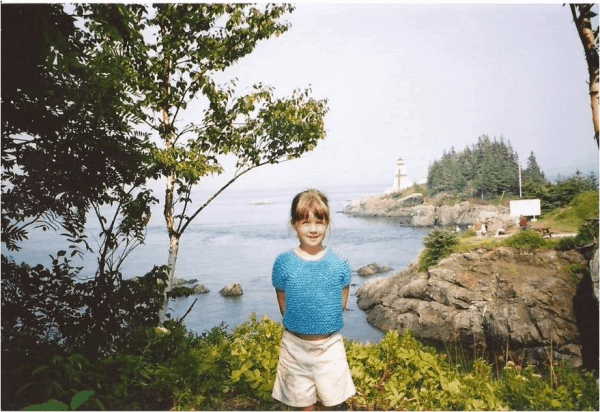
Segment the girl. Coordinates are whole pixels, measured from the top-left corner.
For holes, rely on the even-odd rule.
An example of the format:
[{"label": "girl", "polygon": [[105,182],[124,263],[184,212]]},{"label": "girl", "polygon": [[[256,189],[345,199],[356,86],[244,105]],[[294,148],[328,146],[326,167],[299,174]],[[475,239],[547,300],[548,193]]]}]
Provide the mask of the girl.
[{"label": "girl", "polygon": [[274,398],[289,406],[312,410],[318,409],[322,405],[326,407],[339,406],[356,392],[348,366],[344,344],[339,330],[343,327],[342,313],[347,303],[351,273],[349,264],[323,245],[330,218],[327,197],[313,188],[295,195],[291,208],[291,223],[301,244],[295,249],[278,254],[273,267],[272,283],[275,288],[285,330],[282,337],[276,378],[272,394]]}]

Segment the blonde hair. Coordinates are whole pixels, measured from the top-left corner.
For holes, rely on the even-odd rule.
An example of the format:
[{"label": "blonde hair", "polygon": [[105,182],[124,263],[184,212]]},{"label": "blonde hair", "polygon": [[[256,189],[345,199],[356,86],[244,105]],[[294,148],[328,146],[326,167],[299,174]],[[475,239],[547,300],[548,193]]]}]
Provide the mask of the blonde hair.
[{"label": "blonde hair", "polygon": [[291,214],[291,224],[293,225],[297,222],[308,218],[311,212],[313,213],[315,217],[326,221],[329,226],[330,218],[328,200],[325,194],[318,190],[314,189],[309,189],[297,194],[294,198],[292,202],[290,216]]}]

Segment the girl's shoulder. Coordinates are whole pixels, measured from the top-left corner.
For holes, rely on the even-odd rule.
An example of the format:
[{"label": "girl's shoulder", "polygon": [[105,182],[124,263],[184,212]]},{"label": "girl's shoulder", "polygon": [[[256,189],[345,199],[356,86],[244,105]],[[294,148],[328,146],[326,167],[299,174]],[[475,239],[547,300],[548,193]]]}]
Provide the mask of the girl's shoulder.
[{"label": "girl's shoulder", "polygon": [[333,261],[337,263],[345,266],[349,266],[349,261],[346,256],[338,251],[335,251],[331,249],[329,249],[328,253],[328,257]]},{"label": "girl's shoulder", "polygon": [[294,257],[294,253],[293,250],[288,250],[278,254],[275,260],[275,262],[289,261],[290,259]]}]

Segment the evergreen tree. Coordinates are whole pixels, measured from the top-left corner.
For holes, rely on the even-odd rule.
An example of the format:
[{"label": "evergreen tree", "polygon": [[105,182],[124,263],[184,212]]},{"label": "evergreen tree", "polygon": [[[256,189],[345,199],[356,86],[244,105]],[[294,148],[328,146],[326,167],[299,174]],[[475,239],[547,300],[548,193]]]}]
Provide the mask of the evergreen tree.
[{"label": "evergreen tree", "polygon": [[531,151],[529,156],[527,160],[527,166],[524,170],[522,174],[523,180],[529,180],[534,183],[538,183],[546,181],[544,173],[541,170],[538,164],[535,156],[533,151]]}]

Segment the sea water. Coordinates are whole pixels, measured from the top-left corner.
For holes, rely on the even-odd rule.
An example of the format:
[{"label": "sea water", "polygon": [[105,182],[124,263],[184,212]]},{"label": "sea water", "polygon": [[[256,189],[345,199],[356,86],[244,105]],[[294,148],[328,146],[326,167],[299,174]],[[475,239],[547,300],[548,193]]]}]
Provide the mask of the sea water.
[{"label": "sea water", "polygon": [[[182,317],[197,298],[196,302],[184,321],[193,332],[201,333],[224,322],[230,329],[249,319],[249,314],[254,311],[259,318],[264,315],[281,322],[275,291],[271,284],[271,273],[274,260],[279,253],[294,248],[299,243],[289,223],[289,208],[293,197],[301,188],[267,189],[251,190],[234,187],[223,193],[207,206],[189,226],[181,238],[175,276],[185,279],[196,279],[209,289],[209,293],[177,299],[170,304],[169,311],[174,318]],[[396,220],[383,218],[358,218],[341,213],[345,205],[356,196],[381,192],[378,187],[358,186],[350,187],[324,188],[329,198],[332,221],[331,231],[325,241],[326,245],[348,260],[353,271],[347,310],[344,314],[344,327],[341,332],[346,337],[363,341],[378,341],[384,334],[367,323],[365,313],[357,307],[355,293],[364,281],[392,273],[374,275],[364,279],[355,273],[359,268],[372,262],[399,270],[407,266],[422,247],[422,240],[428,229],[404,227]],[[145,244],[138,247],[127,258],[121,270],[125,278],[144,275],[155,265],[165,264],[168,256],[168,237],[159,207],[149,224]],[[23,261],[32,265],[39,263],[50,266],[49,255],[68,245],[54,232],[32,233],[20,252],[7,252],[3,246],[2,252],[13,257],[18,262]],[[244,294],[237,297],[223,297],[218,291],[231,282],[240,282]],[[86,267],[93,268],[95,256],[90,254],[83,259]],[[94,231],[93,226],[90,232],[90,244],[96,249]],[[78,258],[73,258],[73,266],[79,266]]]}]

